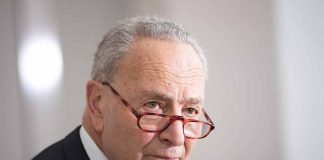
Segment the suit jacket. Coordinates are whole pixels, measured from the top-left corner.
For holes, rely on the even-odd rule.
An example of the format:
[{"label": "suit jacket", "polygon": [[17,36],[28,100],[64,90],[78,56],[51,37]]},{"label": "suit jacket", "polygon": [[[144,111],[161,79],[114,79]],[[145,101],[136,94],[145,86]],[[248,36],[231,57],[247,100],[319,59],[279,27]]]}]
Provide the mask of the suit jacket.
[{"label": "suit jacket", "polygon": [[90,160],[84,148],[80,138],[80,134],[79,134],[81,126],[78,126],[78,127],[63,139],[59,141],[45,149],[43,151],[33,158],[33,160]]}]

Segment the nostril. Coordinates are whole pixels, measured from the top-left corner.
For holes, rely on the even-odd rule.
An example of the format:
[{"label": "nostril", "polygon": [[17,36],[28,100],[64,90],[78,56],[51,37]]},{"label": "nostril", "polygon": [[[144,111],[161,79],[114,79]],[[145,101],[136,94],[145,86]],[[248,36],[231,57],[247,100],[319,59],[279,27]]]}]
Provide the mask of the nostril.
[{"label": "nostril", "polygon": [[167,128],[163,131],[159,133],[159,138],[162,142],[167,144],[171,146],[179,146],[184,144],[185,138],[183,130],[183,125],[182,121],[172,121],[174,122],[170,124],[168,128]]}]

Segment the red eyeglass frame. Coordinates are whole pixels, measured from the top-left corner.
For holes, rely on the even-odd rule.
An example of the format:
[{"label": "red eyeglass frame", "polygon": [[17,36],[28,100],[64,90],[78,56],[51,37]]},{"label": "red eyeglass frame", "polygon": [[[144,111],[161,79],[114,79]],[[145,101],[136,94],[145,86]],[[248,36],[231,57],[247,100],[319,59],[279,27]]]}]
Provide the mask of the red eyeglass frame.
[{"label": "red eyeglass frame", "polygon": [[[201,121],[193,119],[187,119],[182,116],[176,115],[171,116],[169,115],[154,113],[146,112],[142,112],[140,113],[133,107],[118,93],[116,89],[109,84],[111,83],[105,82],[101,82],[101,84],[105,86],[109,86],[109,87],[115,96],[116,95],[119,99],[134,115],[137,119],[137,124],[139,128],[147,132],[161,132],[167,129],[173,122],[177,120],[181,120],[183,123],[183,127],[184,129],[184,125],[189,122],[198,122],[206,124],[210,126],[210,128],[208,132],[203,136],[198,138],[189,137],[185,135],[185,133],[184,132],[185,137],[192,139],[201,139],[207,137],[211,131],[215,128],[214,124],[211,119],[205,111],[206,110],[202,109],[203,112],[205,117],[208,122]],[[169,123],[161,129],[153,131],[147,130],[142,128],[139,123],[140,122],[140,118],[146,115],[154,115],[162,117],[168,117],[169,119]]]}]

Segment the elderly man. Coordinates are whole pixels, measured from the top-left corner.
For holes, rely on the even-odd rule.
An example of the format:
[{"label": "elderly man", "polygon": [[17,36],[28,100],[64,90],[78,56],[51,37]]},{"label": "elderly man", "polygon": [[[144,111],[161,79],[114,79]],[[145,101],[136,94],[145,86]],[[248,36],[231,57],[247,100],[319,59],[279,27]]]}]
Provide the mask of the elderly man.
[{"label": "elderly man", "polygon": [[126,19],[110,30],[101,42],[95,55],[91,76],[92,80],[88,81],[86,87],[86,100],[87,104],[84,112],[82,124],[65,138],[46,149],[33,159],[65,159],[70,160],[83,159],[104,160],[102,159],[117,160],[189,159],[196,140],[206,137],[215,127],[203,108],[205,82],[207,74],[206,60],[200,48],[192,37],[177,24],[155,17],[138,17],[130,19]]}]

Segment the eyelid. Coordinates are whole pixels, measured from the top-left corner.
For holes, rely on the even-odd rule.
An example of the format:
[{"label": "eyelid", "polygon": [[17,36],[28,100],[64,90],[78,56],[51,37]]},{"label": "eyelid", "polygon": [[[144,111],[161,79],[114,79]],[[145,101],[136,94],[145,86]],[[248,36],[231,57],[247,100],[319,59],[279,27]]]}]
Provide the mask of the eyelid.
[{"label": "eyelid", "polygon": [[199,108],[195,107],[185,107],[182,109],[194,109],[196,111],[194,112],[200,113],[200,112]]},{"label": "eyelid", "polygon": [[149,103],[157,103],[161,109],[162,109],[164,105],[161,101],[155,100],[147,100],[141,105],[143,106],[147,105]]},{"label": "eyelid", "polygon": [[195,110],[196,114],[201,115],[203,112],[202,106],[196,105],[191,105],[193,106],[184,107],[184,109],[188,108],[192,108],[196,110],[196,112]]},{"label": "eyelid", "polygon": [[194,108],[198,110],[199,111],[203,110],[202,109],[202,107],[200,103],[198,104],[189,104],[184,107],[185,108],[190,108],[188,107],[193,108]]},{"label": "eyelid", "polygon": [[152,102],[158,103],[159,104],[163,104],[161,102],[157,100],[154,100],[150,99],[152,100],[147,100],[143,103],[146,104]]}]

